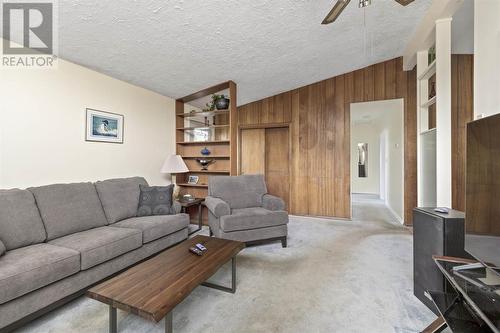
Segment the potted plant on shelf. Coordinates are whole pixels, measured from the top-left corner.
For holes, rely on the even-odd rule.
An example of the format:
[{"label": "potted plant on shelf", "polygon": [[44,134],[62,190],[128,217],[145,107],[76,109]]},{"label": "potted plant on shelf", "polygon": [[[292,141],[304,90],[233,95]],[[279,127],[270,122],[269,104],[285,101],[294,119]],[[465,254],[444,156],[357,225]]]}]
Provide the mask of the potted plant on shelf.
[{"label": "potted plant on shelf", "polygon": [[223,94],[219,95],[217,94],[213,94],[211,98],[213,99],[210,103],[206,103],[206,108],[202,110],[205,111],[214,111],[215,109],[220,110],[225,110],[229,108],[229,104],[230,100]]}]

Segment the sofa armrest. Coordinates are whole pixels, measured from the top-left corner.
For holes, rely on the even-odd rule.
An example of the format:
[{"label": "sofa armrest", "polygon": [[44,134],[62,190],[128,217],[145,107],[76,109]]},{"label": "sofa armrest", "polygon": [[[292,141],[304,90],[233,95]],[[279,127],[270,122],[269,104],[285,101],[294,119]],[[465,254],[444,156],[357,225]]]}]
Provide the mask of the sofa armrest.
[{"label": "sofa armrest", "polygon": [[176,201],[174,201],[172,205],[173,210],[175,213],[176,214],[180,214],[182,209],[182,207],[180,203]]},{"label": "sofa armrest", "polygon": [[285,202],[280,198],[269,194],[265,194],[263,197],[263,208],[267,209],[272,211],[285,210]]},{"label": "sofa armrest", "polygon": [[210,212],[217,217],[225,216],[226,215],[230,215],[231,211],[228,203],[218,198],[207,196],[204,203],[206,207],[210,210]]},{"label": "sofa armrest", "polygon": [[6,248],[3,242],[0,239],[0,256],[4,255],[6,251]]}]

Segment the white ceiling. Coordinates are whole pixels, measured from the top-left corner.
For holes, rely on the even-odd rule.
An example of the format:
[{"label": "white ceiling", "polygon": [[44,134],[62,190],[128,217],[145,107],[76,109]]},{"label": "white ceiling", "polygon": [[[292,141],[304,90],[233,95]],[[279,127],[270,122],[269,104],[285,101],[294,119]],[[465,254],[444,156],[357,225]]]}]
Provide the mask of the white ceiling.
[{"label": "white ceiling", "polygon": [[404,47],[432,0],[417,0],[405,8],[392,0],[372,0],[372,5],[366,9],[366,31],[363,26],[364,9],[358,9],[357,0],[353,0],[335,23],[326,26],[319,24],[336,0],[263,0],[241,1],[208,0],[198,1],[172,0],[125,1],[79,0],[59,0],[59,53],[60,57],[145,88],[176,98],[227,80],[234,80],[238,85],[238,104],[240,105],[401,55]]}]

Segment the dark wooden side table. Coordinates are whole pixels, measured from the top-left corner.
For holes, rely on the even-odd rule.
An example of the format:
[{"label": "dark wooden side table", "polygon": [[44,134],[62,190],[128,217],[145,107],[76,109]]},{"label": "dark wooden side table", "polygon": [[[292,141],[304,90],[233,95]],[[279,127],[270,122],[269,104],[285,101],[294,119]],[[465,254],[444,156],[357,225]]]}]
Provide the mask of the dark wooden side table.
[{"label": "dark wooden side table", "polygon": [[204,202],[204,198],[197,198],[193,200],[177,200],[177,201],[181,206],[181,210],[182,214],[187,212],[187,208],[194,206],[198,206],[198,213],[197,217],[198,221],[198,228],[193,230],[189,230],[189,235],[190,235],[201,230],[202,230],[202,206]]}]

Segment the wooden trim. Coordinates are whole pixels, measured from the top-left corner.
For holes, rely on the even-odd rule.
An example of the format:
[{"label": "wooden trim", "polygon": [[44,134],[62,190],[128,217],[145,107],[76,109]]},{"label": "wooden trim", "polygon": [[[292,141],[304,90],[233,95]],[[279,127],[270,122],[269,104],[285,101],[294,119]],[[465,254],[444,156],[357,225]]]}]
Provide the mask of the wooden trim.
[{"label": "wooden trim", "polygon": [[230,140],[230,157],[231,155],[230,164],[230,175],[236,175],[238,170],[238,161],[237,157],[238,153],[238,137],[237,128],[238,120],[237,97],[237,86],[233,81],[229,81],[230,108],[229,120],[230,128],[230,132],[229,136]]},{"label": "wooden trim", "polygon": [[231,88],[230,87],[231,83],[233,84],[235,83],[231,81],[227,81],[210,87],[196,92],[178,99],[176,100],[183,103],[187,103],[194,100],[210,95],[214,94],[223,90]]},{"label": "wooden trim", "polygon": [[269,123],[267,124],[250,124],[238,125],[238,129],[241,131],[243,129],[258,129],[277,128],[288,128],[290,127],[290,123]]},{"label": "wooden trim", "polygon": [[231,141],[223,140],[221,141],[186,141],[176,142],[176,144],[181,145],[202,145],[225,144],[229,144],[230,142]]},{"label": "wooden trim", "polygon": [[436,333],[440,332],[446,328],[447,326],[446,322],[445,321],[442,316],[439,316],[437,319],[432,322],[429,326],[424,329],[421,333]]},{"label": "wooden trim", "polygon": [[473,264],[479,262],[476,260],[463,258],[447,256],[436,255],[432,255],[432,259],[435,260],[444,261],[454,263]]}]

